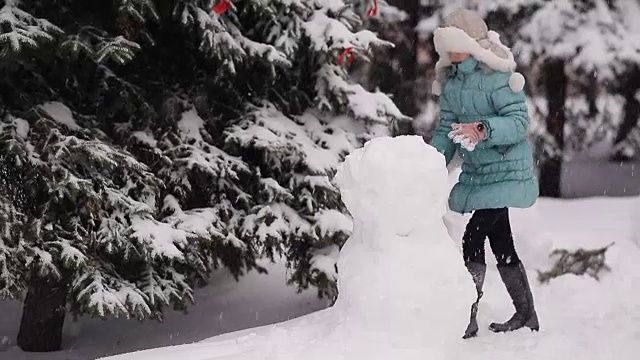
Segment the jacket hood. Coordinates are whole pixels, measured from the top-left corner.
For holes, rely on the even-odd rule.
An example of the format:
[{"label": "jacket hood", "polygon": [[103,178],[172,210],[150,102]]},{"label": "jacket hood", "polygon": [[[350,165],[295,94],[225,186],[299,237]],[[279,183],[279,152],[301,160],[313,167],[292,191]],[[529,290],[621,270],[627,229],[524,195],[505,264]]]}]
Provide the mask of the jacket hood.
[{"label": "jacket hood", "polygon": [[435,66],[436,74],[436,78],[432,86],[432,93],[438,96],[440,95],[442,83],[446,74],[446,70],[452,64],[448,56],[448,52],[454,52],[469,53],[478,61],[482,63],[491,69],[502,72],[511,72],[512,74],[509,80],[509,86],[513,91],[518,92],[523,89],[525,82],[524,77],[515,71],[516,65],[513,54],[509,48],[501,43],[499,34],[494,31],[488,31],[486,38],[482,38],[477,40],[468,35],[464,30],[453,26],[449,26],[437,28],[434,32],[434,41],[435,49],[440,57]]}]

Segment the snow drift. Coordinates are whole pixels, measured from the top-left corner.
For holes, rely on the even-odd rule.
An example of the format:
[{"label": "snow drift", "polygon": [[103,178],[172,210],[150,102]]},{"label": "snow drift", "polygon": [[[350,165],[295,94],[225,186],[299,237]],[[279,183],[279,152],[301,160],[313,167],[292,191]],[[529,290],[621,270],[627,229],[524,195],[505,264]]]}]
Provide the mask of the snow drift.
[{"label": "snow drift", "polygon": [[239,333],[219,336],[200,343],[114,356],[110,360],[141,359],[167,360],[179,358],[193,360],[218,359],[337,359],[424,359],[425,355],[444,359],[446,350],[455,347],[445,344],[459,341],[468,319],[469,306],[474,299],[473,284],[465,269],[458,249],[449,236],[443,222],[449,187],[444,157],[418,136],[375,138],[351,153],[340,167],[335,179],[345,204],[354,218],[353,233],[341,251],[339,258],[339,298],[332,308],[283,323]]}]

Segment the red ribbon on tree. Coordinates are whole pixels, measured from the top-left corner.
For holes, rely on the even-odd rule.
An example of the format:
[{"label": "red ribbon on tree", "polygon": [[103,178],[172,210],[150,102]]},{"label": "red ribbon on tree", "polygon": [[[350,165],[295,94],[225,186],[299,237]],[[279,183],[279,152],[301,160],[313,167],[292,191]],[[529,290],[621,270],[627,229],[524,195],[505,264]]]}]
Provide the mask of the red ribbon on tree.
[{"label": "red ribbon on tree", "polygon": [[352,47],[347,47],[349,48],[344,49],[337,59],[337,65],[341,65],[343,63],[345,56],[348,56],[347,61],[349,65],[355,60],[355,56],[352,52]]},{"label": "red ribbon on tree", "polygon": [[220,15],[229,10],[232,6],[230,0],[220,0],[212,9],[216,14]]},{"label": "red ribbon on tree", "polygon": [[373,7],[369,8],[367,12],[367,16],[371,17],[372,16],[376,16],[378,13],[378,0],[373,0]]}]

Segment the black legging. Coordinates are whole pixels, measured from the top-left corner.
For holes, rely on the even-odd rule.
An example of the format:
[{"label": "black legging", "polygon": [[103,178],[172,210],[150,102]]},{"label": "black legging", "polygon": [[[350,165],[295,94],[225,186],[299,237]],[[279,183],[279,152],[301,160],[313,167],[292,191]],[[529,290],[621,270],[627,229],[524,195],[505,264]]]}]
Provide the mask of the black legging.
[{"label": "black legging", "polygon": [[470,261],[485,264],[485,253],[484,248],[485,240],[488,236],[491,249],[497,261],[498,266],[516,265],[520,261],[515,249],[509,218],[508,208],[502,208],[500,209],[486,209],[476,210],[467,225],[463,238],[462,246],[463,250],[463,256],[466,263]]}]

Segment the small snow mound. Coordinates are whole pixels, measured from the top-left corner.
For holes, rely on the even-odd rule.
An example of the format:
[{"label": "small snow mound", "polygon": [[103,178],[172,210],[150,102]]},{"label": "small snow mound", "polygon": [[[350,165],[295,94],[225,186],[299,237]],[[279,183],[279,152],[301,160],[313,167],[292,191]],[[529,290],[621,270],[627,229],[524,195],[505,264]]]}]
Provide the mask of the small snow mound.
[{"label": "small snow mound", "polygon": [[77,131],[82,129],[76,122],[74,118],[71,110],[65,105],[59,102],[48,102],[41,105],[38,107],[49,115],[54,121],[67,127],[73,131]]}]

